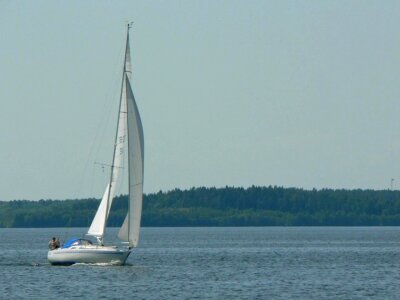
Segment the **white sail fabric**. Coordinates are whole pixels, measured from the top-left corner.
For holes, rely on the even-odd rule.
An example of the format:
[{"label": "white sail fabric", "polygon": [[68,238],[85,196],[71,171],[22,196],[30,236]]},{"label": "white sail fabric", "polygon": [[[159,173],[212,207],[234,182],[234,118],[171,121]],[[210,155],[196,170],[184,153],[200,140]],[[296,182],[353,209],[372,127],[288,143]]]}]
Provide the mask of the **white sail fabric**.
[{"label": "white sail fabric", "polygon": [[125,80],[127,101],[127,122],[128,128],[127,132],[129,149],[128,147],[129,196],[129,211],[119,232],[118,236],[122,239],[129,242],[129,246],[136,247],[139,239],[141,217],[142,211],[143,187],[144,163],[144,143],[143,130],[141,120],[131,87],[129,80],[126,76]]},{"label": "white sail fabric", "polygon": [[112,203],[115,196],[119,175],[123,167],[124,149],[126,142],[127,115],[126,96],[126,85],[124,81],[123,83],[121,97],[120,102],[120,106],[118,126],[114,149],[114,155],[112,169],[112,174],[110,180],[98,209],[87,234],[98,237],[102,237],[104,236],[106,224]]},{"label": "white sail fabric", "polygon": [[108,184],[105,191],[97,211],[95,216],[89,229],[88,234],[94,236],[101,237],[103,234],[104,226],[104,220],[106,220],[107,216],[108,213],[106,213],[107,205],[107,200],[109,192],[109,189],[110,185]]},{"label": "white sail fabric", "polygon": [[88,234],[96,237],[103,238],[109,213],[116,190],[118,177],[123,165],[124,151],[124,147],[128,141],[128,163],[129,185],[129,209],[123,225],[120,230],[118,236],[122,239],[129,242],[129,247],[134,247],[138,245],[142,208],[143,189],[144,151],[144,143],[142,123],[130,84],[132,69],[130,56],[129,35],[128,31],[124,65],[124,71],[120,103],[119,119],[115,144],[111,178],[98,209],[91,225],[89,229]]}]

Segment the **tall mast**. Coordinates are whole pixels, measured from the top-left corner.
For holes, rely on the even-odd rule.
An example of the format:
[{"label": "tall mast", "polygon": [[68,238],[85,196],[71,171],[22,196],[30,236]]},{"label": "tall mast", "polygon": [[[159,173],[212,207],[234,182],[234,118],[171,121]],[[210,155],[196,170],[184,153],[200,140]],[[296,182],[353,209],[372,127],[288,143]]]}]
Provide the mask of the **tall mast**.
[{"label": "tall mast", "polygon": [[109,206],[110,200],[110,196],[113,182],[113,178],[114,168],[117,167],[121,167],[119,166],[114,166],[114,162],[116,153],[116,146],[118,142],[118,128],[120,120],[121,109],[121,105],[123,100],[122,97],[124,81],[127,72],[126,65],[127,55],[129,55],[128,51],[129,47],[129,30],[132,26],[132,23],[128,23],[127,26],[127,34],[125,52],[124,59],[122,76],[120,94],[120,99],[118,113],[117,123],[117,127],[115,137],[115,139],[113,155],[111,166],[111,170],[109,184],[109,188],[107,197],[106,208],[106,216],[103,228],[103,235],[101,239],[101,243],[104,243],[104,238],[106,230],[106,225],[108,217]]},{"label": "tall mast", "polygon": [[[131,189],[131,173],[128,169],[128,215],[127,213],[128,219],[128,239],[129,241],[130,231],[130,223],[131,203],[130,199]],[[127,28],[128,26],[128,32],[127,41],[126,52],[130,57],[129,40],[129,30],[132,26],[133,21],[132,23],[128,23]],[[129,77],[127,73],[126,75],[129,81],[132,74],[132,67],[130,64],[130,70],[125,70],[126,73],[130,72]],[[129,155],[127,155],[127,164],[129,167]],[[130,140],[128,137],[128,150],[130,146]],[[127,137],[129,133],[129,126],[127,126]],[[126,107],[127,109],[128,112],[128,103]],[[127,113],[127,119],[129,115]],[[128,151],[129,154],[129,150]]]}]

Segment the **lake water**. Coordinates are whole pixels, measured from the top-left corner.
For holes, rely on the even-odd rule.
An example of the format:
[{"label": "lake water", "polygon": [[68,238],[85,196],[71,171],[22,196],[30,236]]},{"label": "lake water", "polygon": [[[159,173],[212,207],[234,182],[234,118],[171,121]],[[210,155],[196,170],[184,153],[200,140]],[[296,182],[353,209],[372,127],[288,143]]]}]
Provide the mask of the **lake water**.
[{"label": "lake water", "polygon": [[[126,266],[77,265],[66,267],[52,266],[47,263],[47,244],[51,236],[69,237],[80,236],[86,232],[84,228],[66,229],[0,229],[0,299],[35,299],[78,298],[103,299],[364,299],[400,299],[400,228],[394,227],[262,227],[230,228],[143,228],[140,245],[129,258]],[[117,233],[116,229],[109,229],[110,236]]]}]

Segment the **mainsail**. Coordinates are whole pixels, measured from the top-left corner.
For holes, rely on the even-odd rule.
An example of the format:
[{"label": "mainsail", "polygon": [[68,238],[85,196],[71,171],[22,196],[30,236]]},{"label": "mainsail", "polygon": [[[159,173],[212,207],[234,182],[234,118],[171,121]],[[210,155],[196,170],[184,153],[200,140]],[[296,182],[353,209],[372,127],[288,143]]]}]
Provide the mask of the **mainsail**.
[{"label": "mainsail", "polygon": [[123,225],[118,236],[122,239],[129,242],[130,247],[136,246],[138,241],[139,235],[142,206],[143,182],[143,168],[144,142],[142,125],[131,87],[130,82],[132,70],[131,65],[129,41],[129,25],[126,44],[120,103],[117,131],[116,135],[113,161],[110,179],[96,214],[89,229],[88,234],[96,237],[102,240],[105,233],[106,224],[113,199],[115,197],[116,189],[120,171],[122,168],[124,156],[124,149],[128,141],[128,163],[129,185],[129,209]]},{"label": "mainsail", "polygon": [[131,87],[129,80],[126,76],[125,80],[127,95],[128,142],[128,158],[129,178],[129,209],[126,217],[118,235],[122,239],[129,242],[129,247],[136,247],[139,239],[141,217],[142,209],[143,187],[144,163],[144,141],[143,130],[141,120]]}]

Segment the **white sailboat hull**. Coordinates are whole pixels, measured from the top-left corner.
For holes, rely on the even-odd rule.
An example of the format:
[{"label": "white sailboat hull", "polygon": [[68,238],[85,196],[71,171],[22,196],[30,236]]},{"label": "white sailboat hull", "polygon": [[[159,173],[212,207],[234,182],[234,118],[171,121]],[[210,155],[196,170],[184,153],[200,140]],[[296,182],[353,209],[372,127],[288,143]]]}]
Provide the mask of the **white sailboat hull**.
[{"label": "white sailboat hull", "polygon": [[81,246],[83,247],[63,248],[48,251],[48,261],[53,265],[70,265],[78,263],[84,263],[97,264],[102,263],[107,264],[124,265],[128,257],[132,250],[126,249],[120,249],[116,247],[104,246]]}]

